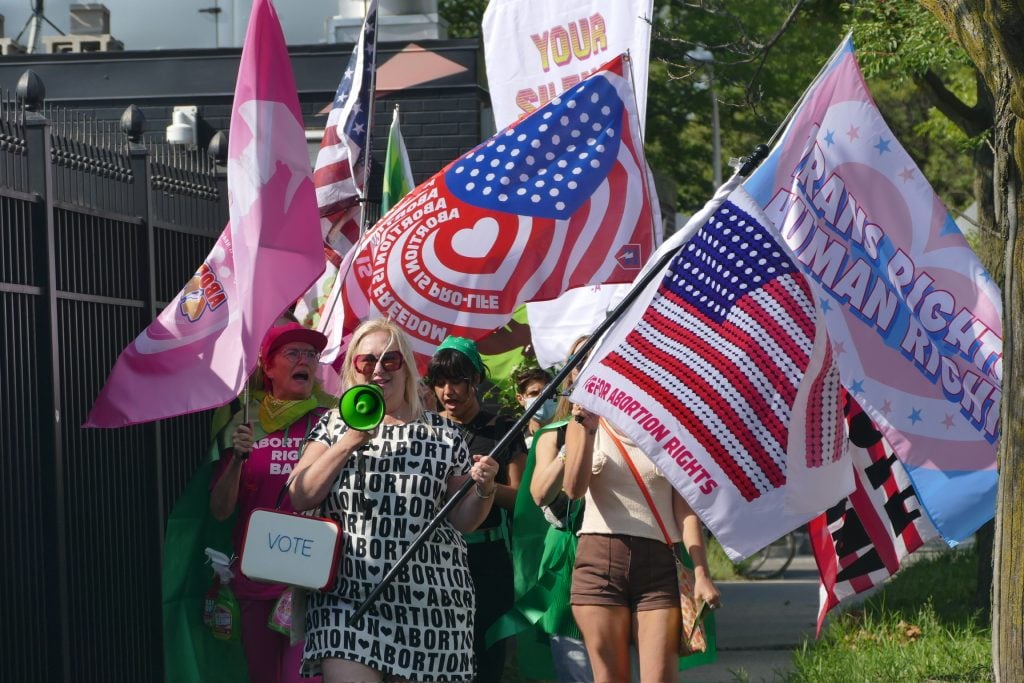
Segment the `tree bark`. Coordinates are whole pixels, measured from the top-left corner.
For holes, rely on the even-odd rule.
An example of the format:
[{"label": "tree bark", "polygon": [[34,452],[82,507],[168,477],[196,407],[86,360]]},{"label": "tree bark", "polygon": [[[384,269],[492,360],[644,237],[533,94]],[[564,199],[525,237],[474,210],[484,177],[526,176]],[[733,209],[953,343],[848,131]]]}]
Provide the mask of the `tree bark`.
[{"label": "tree bark", "polygon": [[1024,346],[1015,340],[1024,332],[1024,281],[1019,270],[1024,264],[1024,234],[1018,225],[1024,213],[1024,189],[1021,184],[1024,167],[1024,5],[1019,2],[994,3],[989,0],[920,0],[921,4],[938,17],[974,61],[994,98],[995,122],[992,139],[994,159],[993,184],[996,230],[1005,237],[1004,266],[1001,282],[1004,302],[1003,329],[1004,342],[1001,415],[1002,435],[998,458],[999,476],[994,547],[994,569],[992,619],[992,643],[995,680],[1000,683],[1013,683],[1024,680],[1024,584],[1021,573],[1024,562],[1024,496],[1019,495],[1024,481],[1019,453],[1024,437],[1024,390],[1021,380]]}]

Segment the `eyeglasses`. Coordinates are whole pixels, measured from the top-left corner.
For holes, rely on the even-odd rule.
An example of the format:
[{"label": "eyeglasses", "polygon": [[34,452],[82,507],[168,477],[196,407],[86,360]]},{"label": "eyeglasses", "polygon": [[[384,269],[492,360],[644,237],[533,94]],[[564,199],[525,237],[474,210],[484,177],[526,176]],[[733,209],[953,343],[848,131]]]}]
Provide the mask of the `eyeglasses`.
[{"label": "eyeglasses", "polygon": [[402,355],[398,352],[394,351],[385,353],[379,357],[369,354],[364,354],[356,355],[353,360],[353,365],[360,374],[371,375],[379,362],[384,371],[393,372],[402,369],[404,362]]},{"label": "eyeglasses", "polygon": [[315,362],[319,360],[321,354],[318,352],[313,350],[293,349],[289,349],[282,352],[281,355],[294,365],[301,360],[306,360],[311,362]]}]

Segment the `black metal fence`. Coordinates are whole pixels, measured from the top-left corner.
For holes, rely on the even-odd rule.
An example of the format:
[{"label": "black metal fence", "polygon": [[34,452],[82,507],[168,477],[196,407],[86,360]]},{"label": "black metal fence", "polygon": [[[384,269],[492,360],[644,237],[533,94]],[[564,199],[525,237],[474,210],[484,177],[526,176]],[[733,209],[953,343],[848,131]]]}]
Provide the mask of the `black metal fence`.
[{"label": "black metal fence", "polygon": [[0,464],[0,520],[5,556],[0,566],[3,591],[1,679],[12,681],[162,681],[161,556],[164,527],[169,510],[205,454],[209,428],[208,414],[200,414],[116,430],[80,429],[118,354],[177,292],[207,254],[228,219],[223,179],[206,153],[178,150],[146,138],[139,112],[130,107],[118,127],[45,106],[41,82],[27,73],[15,94],[0,93],[0,419]]}]

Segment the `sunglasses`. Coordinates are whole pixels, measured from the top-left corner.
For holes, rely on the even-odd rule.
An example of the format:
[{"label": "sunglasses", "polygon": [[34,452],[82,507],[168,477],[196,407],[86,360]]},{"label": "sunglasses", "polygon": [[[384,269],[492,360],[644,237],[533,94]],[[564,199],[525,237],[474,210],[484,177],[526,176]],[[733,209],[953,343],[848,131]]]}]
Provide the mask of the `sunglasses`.
[{"label": "sunglasses", "polygon": [[402,369],[404,362],[402,355],[398,352],[393,351],[385,353],[379,357],[369,354],[364,354],[356,355],[353,360],[353,364],[356,370],[361,374],[368,375],[372,374],[379,361],[383,371],[392,372]]}]

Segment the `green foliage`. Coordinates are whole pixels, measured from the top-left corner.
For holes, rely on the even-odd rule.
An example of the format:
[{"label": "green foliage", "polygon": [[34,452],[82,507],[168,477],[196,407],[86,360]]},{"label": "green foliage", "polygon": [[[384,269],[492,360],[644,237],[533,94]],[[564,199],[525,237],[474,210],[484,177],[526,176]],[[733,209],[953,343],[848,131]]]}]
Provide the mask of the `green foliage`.
[{"label": "green foliage", "polygon": [[[724,0],[701,3],[668,0],[656,3],[648,97],[646,152],[653,167],[677,180],[679,212],[688,213],[700,208],[712,195],[712,101],[709,87],[712,77],[719,110],[724,179],[731,174],[725,160],[748,155],[757,144],[768,142],[788,113],[841,40],[844,32],[838,2],[811,2],[801,9],[791,26],[762,60],[760,45],[766,44],[785,22],[793,3],[780,0]],[[687,54],[700,47],[712,52],[714,65],[695,63]]]},{"label": "green foliage", "polygon": [[943,73],[972,65],[963,50],[948,34],[948,30],[916,0],[868,0],[854,4],[844,4],[844,10],[850,12],[853,20],[854,41],[862,68],[867,77],[884,76],[901,81],[932,71]]},{"label": "green foliage", "polygon": [[953,209],[963,210],[974,201],[971,153],[987,141],[987,133],[971,138],[922,97],[918,82],[926,73],[938,76],[945,87],[966,105],[973,106],[977,100],[976,71],[963,50],[948,34],[948,30],[916,0],[868,0],[843,6],[850,14],[857,55],[872,95],[897,138],[914,159],[939,196]]},{"label": "green foliage", "polygon": [[933,558],[919,560],[899,573],[878,593],[867,600],[861,607],[844,612],[829,625],[820,641],[806,644],[794,654],[795,671],[788,680],[801,683],[847,683],[861,681],[991,681],[991,652],[989,627],[980,621],[973,605],[978,555],[972,551],[947,551]]},{"label": "green foliage", "polygon": [[712,578],[716,581],[726,581],[745,580],[736,572],[736,565],[731,561],[718,541],[713,536],[706,542],[708,564]]},{"label": "green foliage", "polygon": [[483,397],[483,400],[492,402],[498,406],[502,413],[510,415],[522,415],[523,409],[516,398],[517,390],[515,379],[519,374],[525,370],[539,367],[535,357],[531,355],[524,355],[522,361],[513,367],[508,377],[496,383],[490,385]]},{"label": "green foliage", "polygon": [[487,5],[487,0],[440,0],[438,4],[439,14],[450,23],[448,29],[450,38],[469,38],[481,36],[481,24],[484,11]]}]

